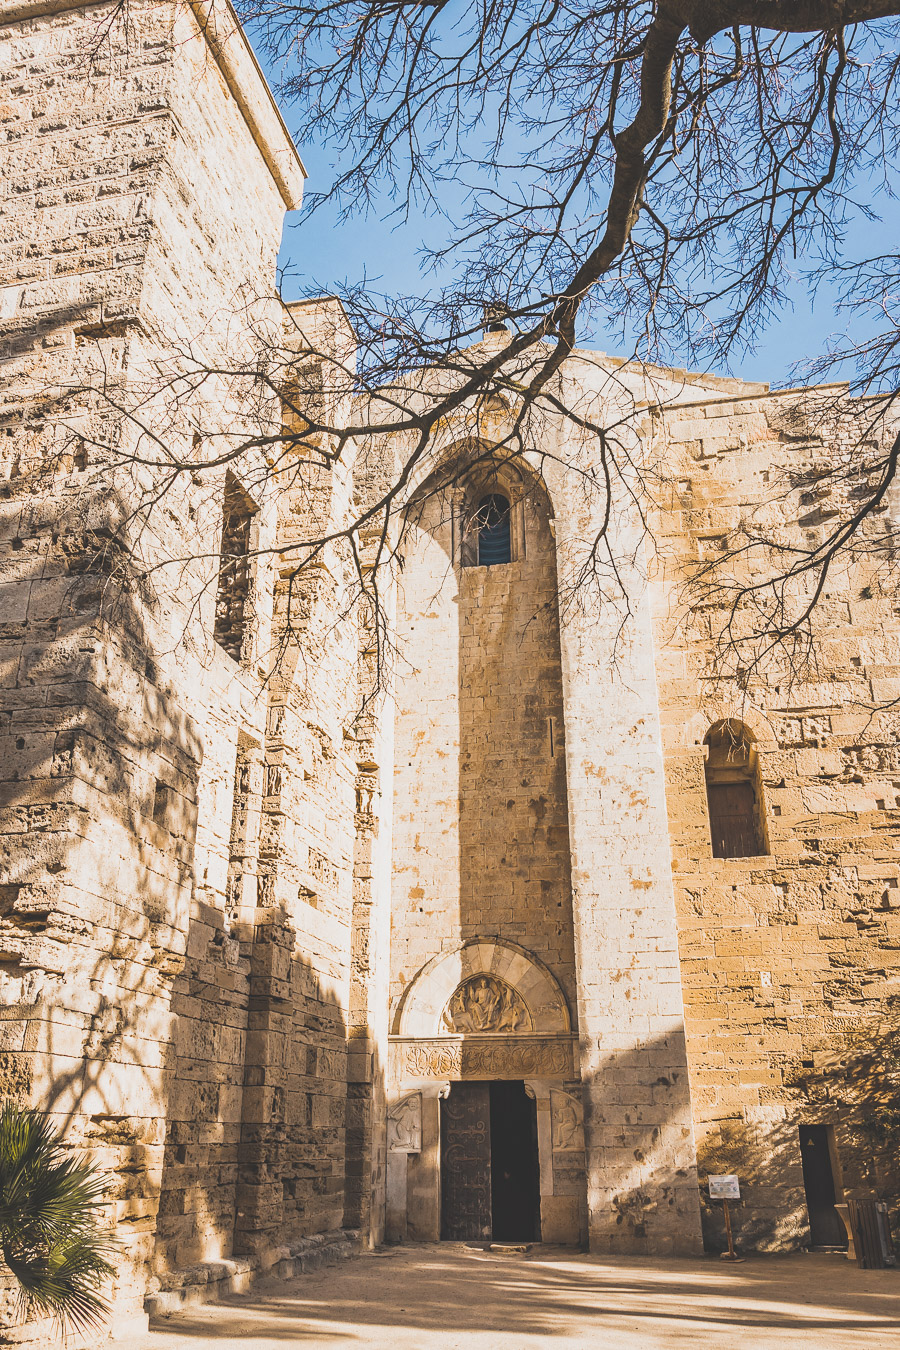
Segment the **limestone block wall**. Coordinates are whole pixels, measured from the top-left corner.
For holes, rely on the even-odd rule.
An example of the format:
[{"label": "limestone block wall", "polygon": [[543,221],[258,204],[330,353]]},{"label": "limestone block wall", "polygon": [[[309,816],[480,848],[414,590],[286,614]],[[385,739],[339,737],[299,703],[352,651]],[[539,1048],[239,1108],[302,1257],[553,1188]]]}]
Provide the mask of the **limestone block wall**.
[{"label": "limestone block wall", "polygon": [[[612,505],[613,544],[629,606],[629,620],[624,624],[618,585],[608,573],[582,591],[580,603],[569,605],[561,629],[562,661],[582,1085],[584,1100],[590,1246],[594,1251],[693,1253],[699,1246],[699,1214],[673,890],[668,850],[654,649],[639,523],[623,492]],[[586,445],[574,427],[559,426],[547,447],[554,463],[546,474],[555,509],[561,586],[569,588],[602,524],[607,505],[604,495],[585,492],[578,473],[567,471],[567,464],[588,471],[597,444]],[[601,362],[574,369],[565,396],[571,405],[615,418],[618,398]]]},{"label": "limestone block wall", "polygon": [[[164,1103],[172,1075],[171,981],[184,961],[202,744],[198,728],[159,666],[149,660],[152,620],[139,593],[121,592],[124,553],[109,537],[116,504],[93,495],[87,444],[118,440],[117,418],[84,387],[82,364],[104,319],[103,354],[111,378],[120,386],[129,355],[121,319],[137,310],[151,226],[149,203],[161,169],[169,128],[161,112],[166,74],[159,13],[135,15],[138,52],[130,70],[122,49],[99,53],[94,84],[86,62],[102,10],[63,14],[19,9],[3,14],[5,112],[3,199],[4,527],[3,531],[4,711],[13,757],[4,756],[3,877],[4,1090],[51,1111],[74,1144],[89,1148],[115,1178],[110,1200],[127,1242],[119,1289],[120,1315],[140,1307],[139,1266],[150,1256],[165,1136]],[[169,791],[165,814],[154,804],[160,779]],[[164,738],[141,731],[158,720],[169,732]],[[38,821],[43,846],[32,846]]]},{"label": "limestone block wall", "polygon": [[[151,204],[172,132],[166,89],[171,74],[167,38],[171,17],[164,6],[134,7],[132,47],[100,41],[104,26],[110,23],[113,5],[98,5],[54,14],[52,6],[3,6],[4,88],[2,307],[6,359],[19,342],[41,362],[52,362],[55,349],[72,344],[67,324],[119,319],[135,310],[143,283],[142,269],[152,234]],[[36,326],[40,330],[44,348],[34,342]]]},{"label": "limestone block wall", "polygon": [[[561,964],[547,920],[531,908],[521,944],[539,953],[572,998],[580,1045],[590,1242],[595,1251],[694,1252],[700,1248],[699,1204],[665,795],[655,653],[642,529],[626,484],[617,480],[614,501],[605,499],[597,440],[572,423],[548,416],[529,432],[537,448],[529,460],[545,479],[554,521],[553,584],[559,591],[560,686],[545,661],[534,661],[526,677],[516,643],[497,648],[504,658],[490,673],[515,692],[514,738],[527,748],[531,773],[536,773],[535,716],[559,718],[565,752],[567,883],[571,885],[574,947]],[[436,950],[463,909],[454,871],[474,839],[507,838],[483,791],[479,819],[457,814],[458,750],[464,730],[463,659],[451,639],[470,600],[464,568],[459,581],[451,572],[450,507],[423,509],[414,547],[404,551],[400,628],[404,636],[398,686],[392,994],[395,1004],[427,953]],[[580,352],[567,366],[560,398],[586,418],[620,428],[636,450],[641,430],[633,411],[651,398],[688,399],[716,389],[733,393],[742,385],[668,371],[634,372],[618,361]],[[490,763],[495,723],[504,716],[501,702],[485,705],[483,782],[500,798],[499,781],[512,764]],[[617,573],[590,565],[588,553],[608,517]],[[485,610],[502,635],[490,568],[476,598],[475,634]],[[422,1163],[409,1165],[405,1186],[425,1205],[416,1177],[437,1164],[423,1143]],[[491,889],[472,899],[486,920],[492,915]],[[520,824],[525,836],[537,825],[533,810]],[[494,430],[500,440],[509,430],[500,417]],[[486,355],[504,337],[485,339]],[[535,578],[528,593],[545,595]]]},{"label": "limestone block wall", "polygon": [[[356,634],[334,635],[345,580],[336,557],[303,597],[279,680],[267,682],[274,643],[283,640],[288,583],[262,558],[253,565],[251,628],[238,664],[211,640],[224,484],[221,475],[180,479],[158,507],[121,525],[151,481],[127,456],[161,428],[179,450],[204,437],[224,437],[243,408],[221,382],[172,414],[164,396],[148,397],[148,377],[174,327],[204,355],[246,350],[233,299],[240,287],[270,293],[285,204],[297,204],[302,172],[248,52],[214,62],[188,8],[129,6],[127,34],[113,23],[90,71],[83,55],[111,19],[111,5],[55,13],[37,3],[17,6],[3,27],[11,172],[4,179],[4,477],[0,584],[4,741],[0,867],[3,1092],[51,1111],[74,1144],[90,1149],[111,1174],[111,1210],[126,1238],[116,1325],[141,1304],[149,1261],[158,1273],[243,1250],[264,1257],[293,1238],[343,1222],[346,1136],[346,1027],[349,996],[356,762]],[[310,499],[300,480],[275,510],[276,481],[253,463],[254,551],[302,530]],[[105,394],[143,398],[141,419],[116,417]],[[348,480],[325,493],[327,518],[346,509]]]},{"label": "limestone block wall", "polygon": [[[716,678],[715,642],[725,610],[720,604],[684,605],[683,579],[713,547],[723,556],[742,525],[806,547],[825,537],[842,488],[814,482],[817,466],[860,453],[854,444],[868,411],[848,417],[838,391],[705,400],[661,416],[658,429],[671,477],[664,510],[656,521],[660,558],[654,605],[659,651],[660,693],[689,1061],[701,1172],[736,1171],[745,1197],[736,1217],[740,1241],[769,1249],[809,1242],[798,1127],[818,1123],[832,1128],[838,1197],[878,1195],[897,1203],[897,1162],[863,1126],[878,1099],[878,1044],[896,1021],[900,935],[897,763],[897,614],[879,549],[831,569],[817,613],[810,662],[790,664],[777,654],[738,683]],[[705,787],[703,739],[712,721],[729,715],[745,722],[756,743],[767,855],[730,860],[712,858]],[[707,1206],[704,1219],[708,1241],[722,1243],[721,1214]],[[874,543],[893,507],[866,526],[866,538]],[[764,576],[774,557],[757,553],[754,576]]]},{"label": "limestone block wall", "polygon": [[[244,355],[247,328],[261,313],[260,301],[276,298],[276,259],[281,240],[285,210],[300,207],[305,172],[235,19],[221,6],[164,5],[168,18],[167,46],[169,69],[166,98],[169,133],[164,174],[160,175],[152,205],[154,224],[142,277],[141,310],[151,319],[162,340],[173,349],[198,354],[222,345],[234,363]],[[207,407],[214,393],[199,395]],[[217,23],[225,36],[216,43]]]},{"label": "limestone block wall", "polygon": [[441,497],[429,498],[411,527],[398,589],[398,668],[396,694],[392,938],[392,1003],[428,960],[479,934],[509,939],[539,957],[560,981],[575,1020],[575,976],[555,554],[547,498],[537,491],[524,499],[524,556],[498,567],[461,567],[454,557],[449,503]]},{"label": "limestone block wall", "polygon": [[[245,1071],[236,1231],[239,1250],[264,1253],[287,1244],[294,1238],[339,1227],[344,1217],[347,1114],[347,1051],[355,831],[356,742],[351,728],[357,706],[356,635],[353,624],[335,625],[335,615],[345,608],[345,561],[333,550],[318,570],[295,581],[286,565],[276,581],[273,632],[281,657],[270,681],[269,714],[265,740],[257,876],[237,915],[244,934],[252,939],[249,1036]],[[312,520],[290,489],[282,495],[277,542],[284,549],[302,537],[309,526],[326,526],[346,510],[347,482],[319,483],[319,515]]]}]

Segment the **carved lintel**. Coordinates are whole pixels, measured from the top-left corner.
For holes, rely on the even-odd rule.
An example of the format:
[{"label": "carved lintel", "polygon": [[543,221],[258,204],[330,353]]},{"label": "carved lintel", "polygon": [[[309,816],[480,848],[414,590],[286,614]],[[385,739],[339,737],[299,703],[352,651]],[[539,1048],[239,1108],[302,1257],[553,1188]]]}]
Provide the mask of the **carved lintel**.
[{"label": "carved lintel", "polygon": [[544,1037],[518,1034],[407,1040],[398,1039],[394,1053],[401,1057],[398,1067],[402,1078],[441,1078],[456,1081],[463,1079],[509,1079],[543,1077],[570,1079],[575,1072],[572,1037]]}]

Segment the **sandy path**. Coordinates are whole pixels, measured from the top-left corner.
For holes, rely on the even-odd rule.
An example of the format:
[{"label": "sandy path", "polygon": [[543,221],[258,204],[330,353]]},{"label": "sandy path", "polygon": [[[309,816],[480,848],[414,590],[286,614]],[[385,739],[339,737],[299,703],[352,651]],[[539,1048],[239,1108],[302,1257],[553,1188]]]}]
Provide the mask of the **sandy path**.
[{"label": "sandy path", "polygon": [[433,1350],[538,1350],[595,1347],[599,1350],[653,1350],[657,1347],[714,1347],[718,1350],[793,1350],[798,1346],[823,1350],[900,1350],[900,1271],[862,1271],[839,1257],[808,1255],[751,1259],[731,1268],[712,1258],[694,1260],[604,1259],[545,1248],[524,1256],[503,1256],[449,1244],[415,1248],[396,1248],[364,1255],[288,1283],[259,1287],[249,1295],[156,1321],[148,1335],[114,1343],[135,1350],[279,1350],[292,1345],[309,1350]]}]

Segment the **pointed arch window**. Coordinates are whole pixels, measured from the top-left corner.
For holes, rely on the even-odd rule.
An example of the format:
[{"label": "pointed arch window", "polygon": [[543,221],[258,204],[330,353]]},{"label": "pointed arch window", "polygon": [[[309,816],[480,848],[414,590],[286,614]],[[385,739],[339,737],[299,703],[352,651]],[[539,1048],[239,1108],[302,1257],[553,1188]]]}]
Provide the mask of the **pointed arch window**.
[{"label": "pointed arch window", "polygon": [[752,737],[745,725],[733,719],[726,719],[711,726],[704,741],[707,751],[705,768],[707,797],[713,857],[732,858],[761,856],[767,853],[761,805],[761,792]]},{"label": "pointed arch window", "polygon": [[527,557],[527,529],[542,528],[542,520],[552,521],[552,510],[543,482],[525,464],[519,465],[511,459],[505,459],[495,466],[489,462],[477,466],[471,476],[461,479],[453,491],[452,505],[453,523],[453,557],[462,568],[501,566],[523,562]]},{"label": "pointed arch window", "polygon": [[494,492],[483,496],[478,504],[476,516],[478,566],[491,566],[509,563],[512,557],[511,542],[511,512],[510,501],[505,495]]}]

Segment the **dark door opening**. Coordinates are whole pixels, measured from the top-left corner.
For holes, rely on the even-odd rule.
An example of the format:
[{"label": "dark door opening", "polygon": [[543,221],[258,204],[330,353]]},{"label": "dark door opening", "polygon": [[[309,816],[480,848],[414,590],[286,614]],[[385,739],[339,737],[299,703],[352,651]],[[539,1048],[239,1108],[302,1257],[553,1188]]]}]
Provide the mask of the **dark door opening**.
[{"label": "dark door opening", "polygon": [[829,1138],[829,1127],[825,1125],[799,1126],[799,1134],[803,1177],[809,1220],[811,1247],[835,1247],[846,1248],[848,1244],[845,1227],[835,1208],[836,1190]]},{"label": "dark door opening", "polygon": [[527,1242],[539,1239],[539,1168],[537,1140],[536,1101],[528,1096],[521,1081],[498,1081],[490,1083],[492,1236],[495,1241]]},{"label": "dark door opening", "polygon": [[441,1235],[444,1240],[467,1241],[532,1241],[540,1238],[540,1201],[536,1106],[520,1081],[454,1083],[441,1105]]},{"label": "dark door opening", "polygon": [[756,798],[752,784],[748,782],[708,783],[707,789],[713,857],[732,858],[759,856],[762,852],[758,836]]}]

